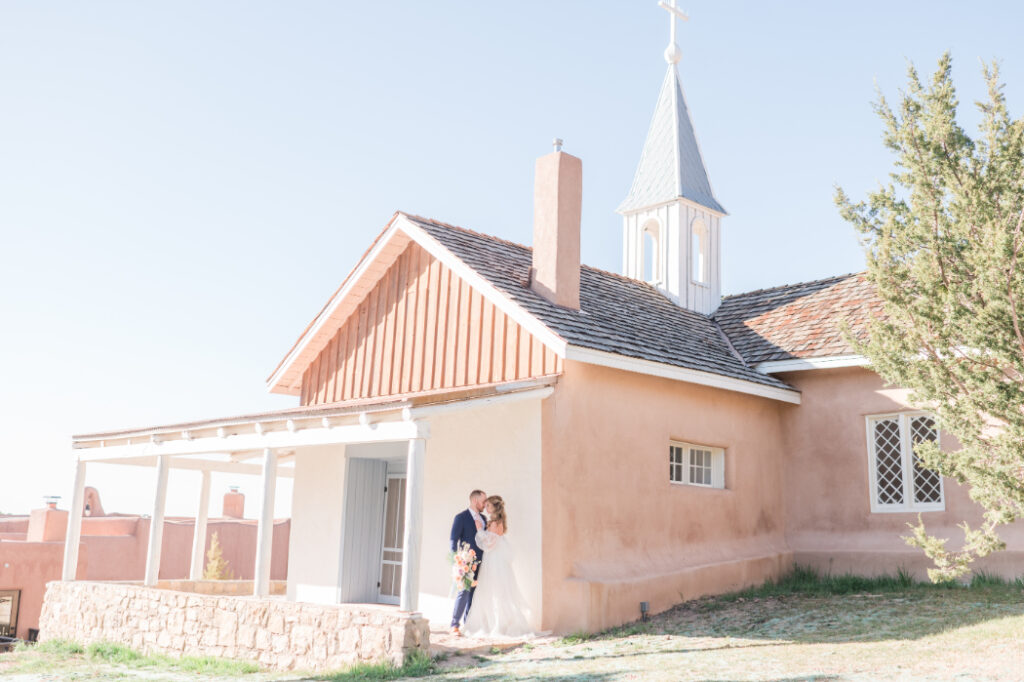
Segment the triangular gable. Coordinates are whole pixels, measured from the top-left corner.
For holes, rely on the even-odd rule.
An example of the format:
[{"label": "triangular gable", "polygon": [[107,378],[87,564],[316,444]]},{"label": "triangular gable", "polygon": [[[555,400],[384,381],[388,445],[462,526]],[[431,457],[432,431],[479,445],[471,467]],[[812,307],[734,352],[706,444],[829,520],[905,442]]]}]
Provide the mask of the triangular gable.
[{"label": "triangular gable", "polygon": [[560,372],[566,343],[535,318],[502,294],[402,214],[396,214],[337,292],[309,326],[267,382],[270,391],[300,395],[304,405],[514,381]]}]

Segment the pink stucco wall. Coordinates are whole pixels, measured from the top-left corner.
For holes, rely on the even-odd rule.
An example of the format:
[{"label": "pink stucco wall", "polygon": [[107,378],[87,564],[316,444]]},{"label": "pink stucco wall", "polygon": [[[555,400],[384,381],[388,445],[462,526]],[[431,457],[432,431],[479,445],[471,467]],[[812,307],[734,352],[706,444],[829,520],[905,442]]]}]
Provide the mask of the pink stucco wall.
[{"label": "pink stucco wall", "polygon": [[[781,378],[802,391],[801,406],[570,361],[542,412],[542,467],[544,628],[561,632],[598,629],[637,619],[640,601],[648,601],[654,613],[683,600],[759,583],[799,563],[835,573],[892,574],[902,567],[924,579],[930,560],[902,540],[918,513],[871,513],[865,416],[913,410],[905,390],[888,388],[871,370],[852,368],[795,372]],[[725,491],[671,484],[668,474],[668,446],[670,439],[725,448]],[[945,510],[921,514],[930,531],[957,544],[963,537],[957,523],[979,524],[982,513],[965,488],[948,479],[944,481]],[[1013,578],[1024,573],[1024,522],[1003,529],[1008,549],[978,563],[976,568]],[[957,448],[955,440],[943,433],[943,448]]]},{"label": "pink stucco wall", "polygon": [[[16,636],[23,639],[27,637],[29,628],[37,628],[47,581],[60,580],[64,546],[62,542],[32,542],[0,541],[0,590],[13,589],[20,590]],[[84,579],[89,566],[89,547],[82,547],[79,554],[78,579]]]},{"label": "pink stucco wall", "polygon": [[[544,627],[559,632],[595,630],[639,618],[639,602],[649,601],[652,613],[664,610],[683,600],[758,583],[788,567],[791,561],[785,541],[782,475],[784,457],[782,415],[799,407],[753,396],[569,361],[552,397],[544,402],[542,417],[542,502],[545,516],[543,546],[544,580]],[[670,439],[726,448],[725,491],[670,483],[668,463]]]},{"label": "pink stucco wall", "polygon": [[[869,465],[866,420],[867,415],[914,410],[904,390],[885,386],[880,376],[864,368],[849,368],[795,372],[779,377],[803,391],[803,403],[798,409],[785,411],[784,431],[787,455],[784,460],[784,481],[787,540],[797,561],[835,572],[851,571],[866,574],[891,573],[901,566],[923,578],[930,562],[921,552],[906,545],[902,537],[907,535],[908,523],[917,523],[917,512],[872,513],[870,508]],[[951,547],[964,537],[956,525],[964,520],[976,527],[981,520],[981,508],[969,499],[968,490],[950,479],[944,479],[945,510],[920,514],[929,530],[938,536],[951,538]],[[1024,573],[1024,524],[1018,522],[1002,531],[1009,549],[978,563],[979,568],[1014,578]],[[940,435],[943,449],[954,449],[959,446],[949,434]]]}]

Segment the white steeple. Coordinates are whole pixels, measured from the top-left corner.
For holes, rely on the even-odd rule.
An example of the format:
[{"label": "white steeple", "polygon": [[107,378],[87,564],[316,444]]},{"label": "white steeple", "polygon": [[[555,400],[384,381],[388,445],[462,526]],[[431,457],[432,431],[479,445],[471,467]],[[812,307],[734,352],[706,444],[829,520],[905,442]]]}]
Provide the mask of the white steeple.
[{"label": "white steeple", "polygon": [[670,12],[670,43],[664,54],[668,66],[635,176],[628,195],[616,210],[624,217],[623,271],[627,276],[648,281],[681,306],[706,314],[712,314],[720,302],[720,218],[727,214],[714,195],[696,138],[677,71],[681,52],[675,40],[675,19],[688,19],[674,4],[660,0],[659,5]]}]

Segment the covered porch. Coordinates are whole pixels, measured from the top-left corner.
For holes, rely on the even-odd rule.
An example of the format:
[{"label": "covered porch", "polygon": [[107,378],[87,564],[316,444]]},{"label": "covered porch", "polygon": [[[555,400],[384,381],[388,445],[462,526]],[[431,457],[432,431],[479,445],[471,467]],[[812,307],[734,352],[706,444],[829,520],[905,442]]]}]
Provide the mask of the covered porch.
[{"label": "covered porch", "polygon": [[[447,541],[451,518],[465,506],[469,491],[476,487],[503,494],[518,516],[516,530],[524,545],[516,564],[540,628],[540,403],[553,392],[554,378],[443,391],[399,399],[366,400],[138,430],[75,437],[75,478],[63,568],[63,582],[75,581],[86,472],[95,465],[145,466],[155,470],[152,521],[142,588],[160,589],[160,538],[170,468],[201,470],[189,581],[202,579],[211,471],[242,473],[261,477],[256,562],[250,595],[217,598],[240,599],[364,609],[369,620],[380,620],[388,609],[420,618],[425,640],[395,631],[394,641],[402,646],[429,647],[426,617],[443,624],[451,610]],[[288,578],[284,596],[271,596],[270,567],[275,485],[279,477],[293,478],[292,533],[289,544]],[[419,632],[417,618],[404,617],[403,625]],[[396,659],[402,656],[390,650],[386,657]],[[153,640],[145,647],[162,649]]]}]

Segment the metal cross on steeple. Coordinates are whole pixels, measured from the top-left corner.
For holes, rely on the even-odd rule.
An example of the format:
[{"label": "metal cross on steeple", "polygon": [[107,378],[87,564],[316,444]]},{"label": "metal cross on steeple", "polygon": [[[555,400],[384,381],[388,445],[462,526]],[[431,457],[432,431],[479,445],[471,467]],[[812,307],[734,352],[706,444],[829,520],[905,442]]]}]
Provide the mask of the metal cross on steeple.
[{"label": "metal cross on steeple", "polygon": [[670,64],[677,64],[681,58],[681,52],[676,40],[676,19],[678,18],[684,21],[688,21],[688,15],[676,6],[676,0],[671,0],[671,3],[664,0],[659,0],[658,5],[669,12],[670,16],[670,43],[664,52],[666,61]]}]

